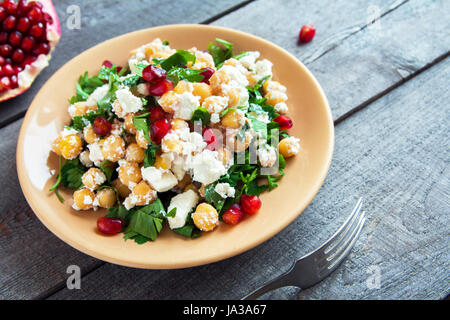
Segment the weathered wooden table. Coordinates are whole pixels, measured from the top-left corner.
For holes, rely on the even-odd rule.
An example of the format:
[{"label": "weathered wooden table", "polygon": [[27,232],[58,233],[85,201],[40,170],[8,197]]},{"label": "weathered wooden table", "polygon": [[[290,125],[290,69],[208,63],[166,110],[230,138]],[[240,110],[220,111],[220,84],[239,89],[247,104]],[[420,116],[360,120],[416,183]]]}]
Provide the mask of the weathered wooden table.
[{"label": "weathered wooden table", "polygon": [[[450,283],[449,252],[449,217],[450,169],[449,165],[450,117],[450,0],[328,0],[224,1],[206,0],[166,1],[140,0],[121,1],[57,0],[55,3],[63,25],[63,36],[51,63],[28,92],[0,106],[0,179],[3,190],[0,194],[0,299],[51,299],[95,298],[104,299],[176,299],[239,298],[263,282],[287,269],[293,259],[310,251],[331,235],[346,217],[359,196],[364,196],[368,222],[351,255],[335,273],[313,288],[301,292],[293,288],[280,289],[266,296],[270,298],[311,299],[439,299],[448,295]],[[130,269],[103,262],[82,254],[58,239],[39,222],[27,204],[19,187],[15,164],[15,148],[22,117],[35,94],[54,71],[75,55],[101,41],[134,30],[170,23],[200,23],[224,26],[248,32],[272,41],[291,52],[315,74],[329,98],[336,125],[336,143],[334,159],[324,186],[307,210],[292,224],[276,236],[253,250],[221,262],[189,269],[166,271]],[[68,265],[79,265],[82,272],[81,290],[66,289]],[[296,45],[299,28],[306,23],[313,23],[317,29],[315,40],[306,45]],[[75,4],[80,6],[82,21],[81,30],[68,30],[68,7]],[[375,24],[367,23],[378,15]]]}]

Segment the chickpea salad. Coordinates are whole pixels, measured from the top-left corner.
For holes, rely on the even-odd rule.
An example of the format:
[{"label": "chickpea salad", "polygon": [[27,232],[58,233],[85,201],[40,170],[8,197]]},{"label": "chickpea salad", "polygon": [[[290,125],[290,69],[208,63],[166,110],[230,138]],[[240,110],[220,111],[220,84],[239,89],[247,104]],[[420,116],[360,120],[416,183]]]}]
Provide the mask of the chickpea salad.
[{"label": "chickpea salad", "polygon": [[62,186],[73,190],[73,209],[79,211],[108,209],[106,215],[97,220],[98,233],[110,235],[124,232],[124,240],[131,239],[140,244],[156,239],[163,226],[167,224],[171,230],[186,237],[195,238],[203,232],[210,232],[223,223],[236,226],[245,216],[257,214],[261,207],[260,193],[275,189],[284,174],[286,159],[297,154],[300,149],[299,139],[287,133],[293,124],[288,115],[286,87],[272,79],[272,62],[262,58],[257,50],[233,54],[233,44],[221,39],[211,42],[204,51],[194,47],[188,50],[173,50],[168,42],[156,39],[130,52],[127,66],[120,66],[105,60],[97,75],[89,76],[87,72],[76,82],[76,95],[69,100],[68,111],[72,120],[53,142],[51,148],[59,157],[59,169],[56,184],[49,190],[55,192],[60,201],[65,202],[57,189]]}]

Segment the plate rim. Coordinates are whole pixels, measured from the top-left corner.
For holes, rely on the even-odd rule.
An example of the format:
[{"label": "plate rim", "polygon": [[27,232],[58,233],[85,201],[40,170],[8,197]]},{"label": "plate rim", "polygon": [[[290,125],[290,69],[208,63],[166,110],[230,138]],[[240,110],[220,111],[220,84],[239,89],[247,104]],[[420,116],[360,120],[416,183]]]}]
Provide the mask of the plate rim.
[{"label": "plate rim", "polygon": [[[161,270],[186,268],[198,266],[220,261],[236,256],[260,245],[275,236],[292,223],[309,205],[315,197],[323,185],[330,168],[334,152],[335,144],[335,132],[334,123],[330,106],[327,98],[322,87],[310,70],[298,59],[292,54],[285,49],[269,41],[257,36],[231,28],[215,26],[195,24],[171,24],[169,25],[159,26],[142,29],[120,35],[101,42],[85,50],[71,59],[60,67],[41,87],[32,100],[27,110],[20,128],[16,149],[16,169],[19,180],[19,184],[27,202],[30,206],[33,212],[49,231],[51,232],[61,240],[77,250],[97,259],[122,266],[144,269],[157,269]],[[66,236],[46,218],[46,215],[39,212],[39,207],[34,198],[30,196],[24,187],[24,182],[26,178],[25,170],[19,170],[24,168],[23,160],[25,129],[31,120],[31,111],[38,107],[31,108],[42,89],[50,82],[70,63],[81,56],[86,54],[100,46],[106,45],[111,41],[117,41],[121,38],[148,32],[149,30],[156,31],[163,29],[193,27],[234,33],[241,36],[253,38],[264,43],[269,46],[275,47],[291,57],[305,72],[313,82],[319,94],[325,105],[327,119],[330,132],[328,139],[327,162],[320,173],[320,178],[316,182],[309,197],[305,201],[286,222],[277,227],[272,229],[263,236],[251,241],[237,249],[233,250],[226,254],[218,254],[213,257],[199,259],[192,263],[179,263],[165,264],[143,263],[135,261],[131,261],[110,256],[94,250]]]}]

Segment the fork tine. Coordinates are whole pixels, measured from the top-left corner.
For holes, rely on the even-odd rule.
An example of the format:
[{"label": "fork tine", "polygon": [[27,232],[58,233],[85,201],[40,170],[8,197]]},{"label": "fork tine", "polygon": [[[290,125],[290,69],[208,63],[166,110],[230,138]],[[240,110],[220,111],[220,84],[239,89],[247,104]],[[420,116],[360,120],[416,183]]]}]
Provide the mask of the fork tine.
[{"label": "fork tine", "polygon": [[362,196],[358,201],[349,217],[347,219],[341,227],[318,249],[315,251],[322,251],[324,255],[325,254],[334,248],[333,244],[337,244],[335,240],[340,239],[346,234],[347,230],[352,224],[354,220],[354,218],[358,215],[361,210],[362,204]]},{"label": "fork tine", "polygon": [[348,238],[348,241],[337,251],[339,252],[343,252],[338,255],[337,252],[333,257],[329,262],[329,264],[322,268],[319,273],[319,277],[324,277],[333,272],[346,257],[350,252],[359,236],[362,229],[364,225],[366,220],[365,216],[365,212],[363,212],[358,222],[357,227],[352,233],[352,236]]}]

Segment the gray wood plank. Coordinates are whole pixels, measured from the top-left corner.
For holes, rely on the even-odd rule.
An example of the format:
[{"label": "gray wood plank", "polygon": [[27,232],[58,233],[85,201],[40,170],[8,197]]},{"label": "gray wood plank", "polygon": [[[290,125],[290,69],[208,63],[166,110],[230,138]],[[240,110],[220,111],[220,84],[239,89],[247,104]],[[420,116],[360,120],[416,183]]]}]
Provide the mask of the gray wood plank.
[{"label": "gray wood plank", "polygon": [[[87,0],[58,0],[54,3],[61,21],[62,37],[53,55],[50,66],[43,71],[31,88],[20,96],[0,104],[0,127],[23,116],[33,98],[48,78],[65,63],[75,56],[98,43],[122,34],[137,30],[159,25],[179,23],[200,23],[220,15],[224,12],[242,3],[249,2],[242,0],[227,0],[223,1],[205,0],[201,1],[191,0],[185,0],[181,3],[174,0],[165,1],[151,0],[129,0],[125,2],[120,0],[97,1]],[[70,30],[66,24],[70,15],[66,10],[70,5],[79,5],[81,12],[81,29]]]},{"label": "gray wood plank", "polygon": [[[424,69],[428,64],[449,54],[450,48],[450,20],[447,15],[450,10],[450,1],[443,0],[375,1],[307,1],[279,1],[258,1],[218,20],[213,24],[239,29],[267,39],[286,49],[308,66],[323,87],[332,108],[334,119],[338,119],[359,106],[368,102],[372,98],[400,84],[409,77]],[[298,45],[296,39],[301,25],[309,23],[315,24],[317,31],[314,40],[306,45]],[[367,21],[372,12],[373,8],[379,8],[381,18],[378,24],[367,28]],[[253,23],[259,18],[270,12],[270,17],[262,23]]]},{"label": "gray wood plank", "polygon": [[[17,177],[15,163],[15,148],[21,121],[16,121],[0,130],[0,151],[1,167],[0,180],[3,184],[3,191],[0,196],[0,299],[29,298],[43,297],[65,284],[66,268],[71,264],[78,264],[83,272],[87,272],[101,264],[101,262],[78,252],[65,244],[50,233],[37,219],[27,204],[21,192]],[[220,3],[213,1],[185,1],[183,5],[175,1],[165,1],[163,6],[160,1],[139,0],[127,1],[125,10],[122,1],[73,1],[61,0],[55,2],[63,28],[63,36],[50,67],[46,69],[29,91],[23,95],[0,105],[0,125],[22,114],[39,88],[50,75],[65,62],[82,51],[105,39],[134,30],[155,25],[186,22],[200,22],[214,17],[244,1],[227,0]],[[80,5],[82,16],[82,30],[68,30],[66,26],[66,7],[74,4]],[[147,10],[142,10],[142,5],[147,5]]]},{"label": "gray wood plank", "polygon": [[[450,222],[449,191],[450,178],[448,145],[450,141],[448,126],[450,118],[448,75],[450,71],[450,57],[443,61],[339,124],[336,129],[336,144],[334,160],[325,184],[309,207],[297,220],[275,237],[251,251],[218,263],[184,270],[162,271],[138,270],[106,264],[83,278],[80,290],[63,290],[55,294],[51,299],[180,299],[237,299],[262,283],[286,270],[293,259],[304,255],[329,237],[347,217],[358,197],[363,196],[368,221],[350,256],[337,271],[317,286],[303,292],[293,289],[281,289],[269,294],[267,298],[332,299],[443,299],[448,292],[450,282],[448,240]],[[372,268],[379,269],[380,276],[380,289],[368,286]]]}]

